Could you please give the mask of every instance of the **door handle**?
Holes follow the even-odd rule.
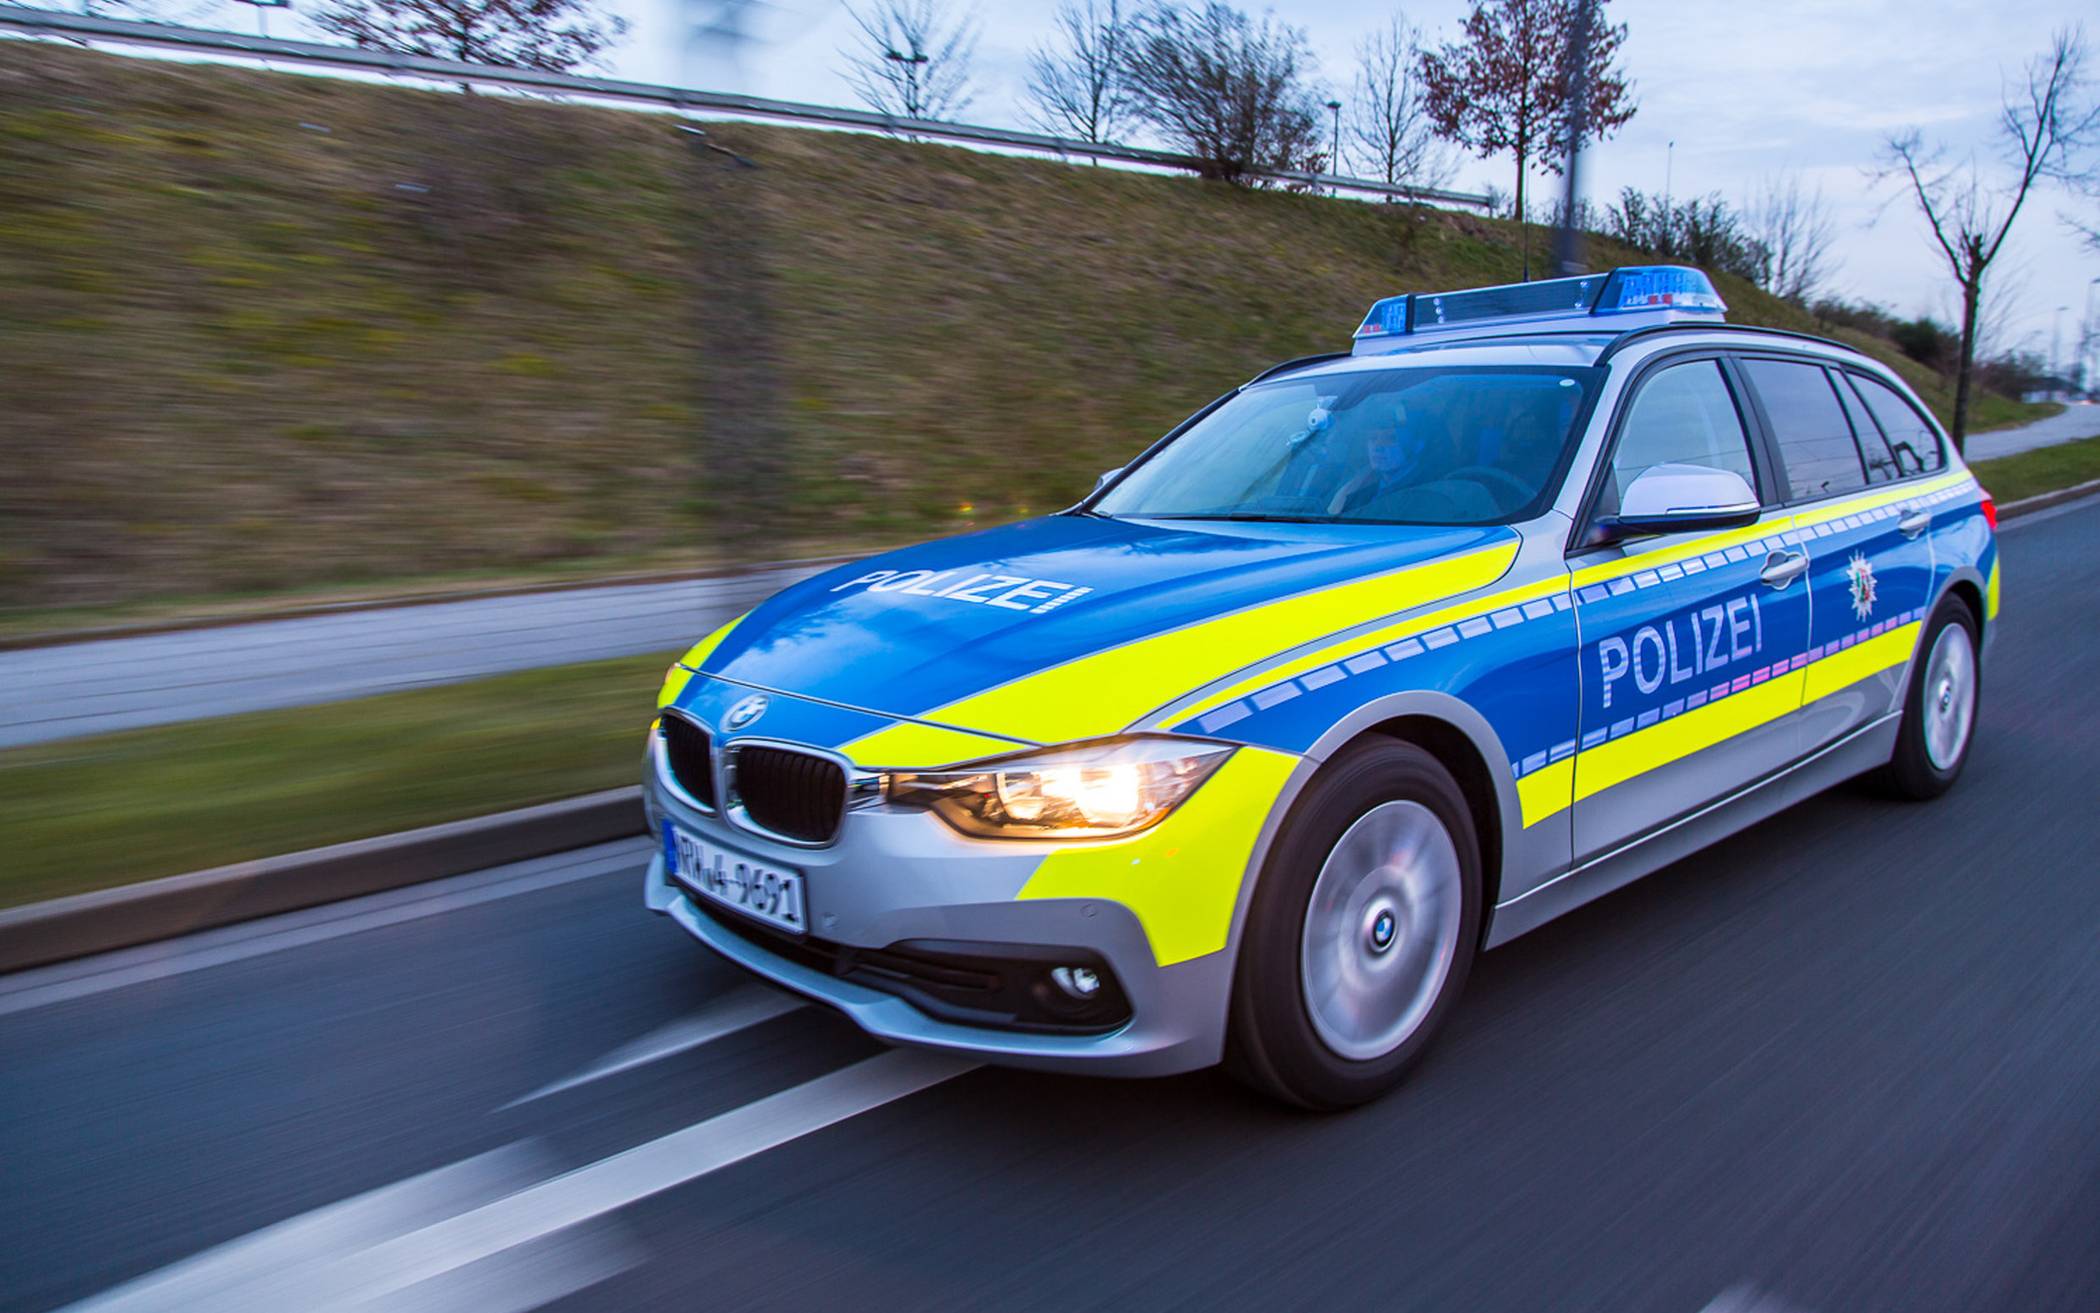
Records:
[[[1907,538],[1915,539],[1929,527],[1931,520],[1930,514],[1921,510],[1912,510],[1898,520],[1897,529]]]
[[[1775,589],[1783,590],[1810,568],[1806,554],[1790,552],[1775,552],[1770,554],[1761,574],[1762,582]]]

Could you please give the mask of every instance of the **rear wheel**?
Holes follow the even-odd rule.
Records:
[[[1902,797],[1924,800],[1941,796],[1957,781],[1965,765],[1974,730],[1980,699],[1980,668],[1974,616],[1958,598],[1948,597],[1936,608],[1920,646],[1921,655],[1912,672],[1896,748],[1877,779],[1886,790]]]
[[[1433,756],[1410,744],[1374,739],[1347,749],[1327,764],[1298,801],[1272,848],[1250,911],[1235,980],[1229,1064],[1240,1079],[1273,1096],[1313,1109],[1336,1109],[1366,1102],[1395,1085],[1421,1056],[1462,990],[1478,941],[1482,912],[1479,843],[1458,784]]]

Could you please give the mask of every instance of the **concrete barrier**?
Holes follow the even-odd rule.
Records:
[[[638,787],[627,787],[486,816],[0,910],[0,971],[11,971],[130,946],[641,834],[645,826]]]

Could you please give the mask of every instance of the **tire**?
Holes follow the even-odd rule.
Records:
[[[1973,741],[1981,693],[1979,648],[1975,616],[1960,599],[1949,595],[1941,601],[1928,622],[1910,678],[1898,738],[1890,760],[1873,778],[1882,791],[1903,799],[1930,800],[1947,792],[1961,776]]]
[[[1374,738],[1349,747],[1326,764],[1293,807],[1269,853],[1251,904],[1234,981],[1226,1064],[1236,1077],[1261,1092],[1311,1110],[1336,1110],[1368,1102],[1395,1086],[1421,1057],[1462,991],[1479,944],[1483,912],[1480,844],[1461,790],[1452,775],[1429,753],[1411,744]]]

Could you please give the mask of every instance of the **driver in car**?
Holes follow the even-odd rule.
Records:
[[[1419,484],[1425,465],[1426,434],[1410,431],[1408,409],[1405,402],[1395,399],[1385,403],[1377,399],[1366,403],[1365,466],[1338,489],[1329,503],[1329,515],[1347,515]]]

